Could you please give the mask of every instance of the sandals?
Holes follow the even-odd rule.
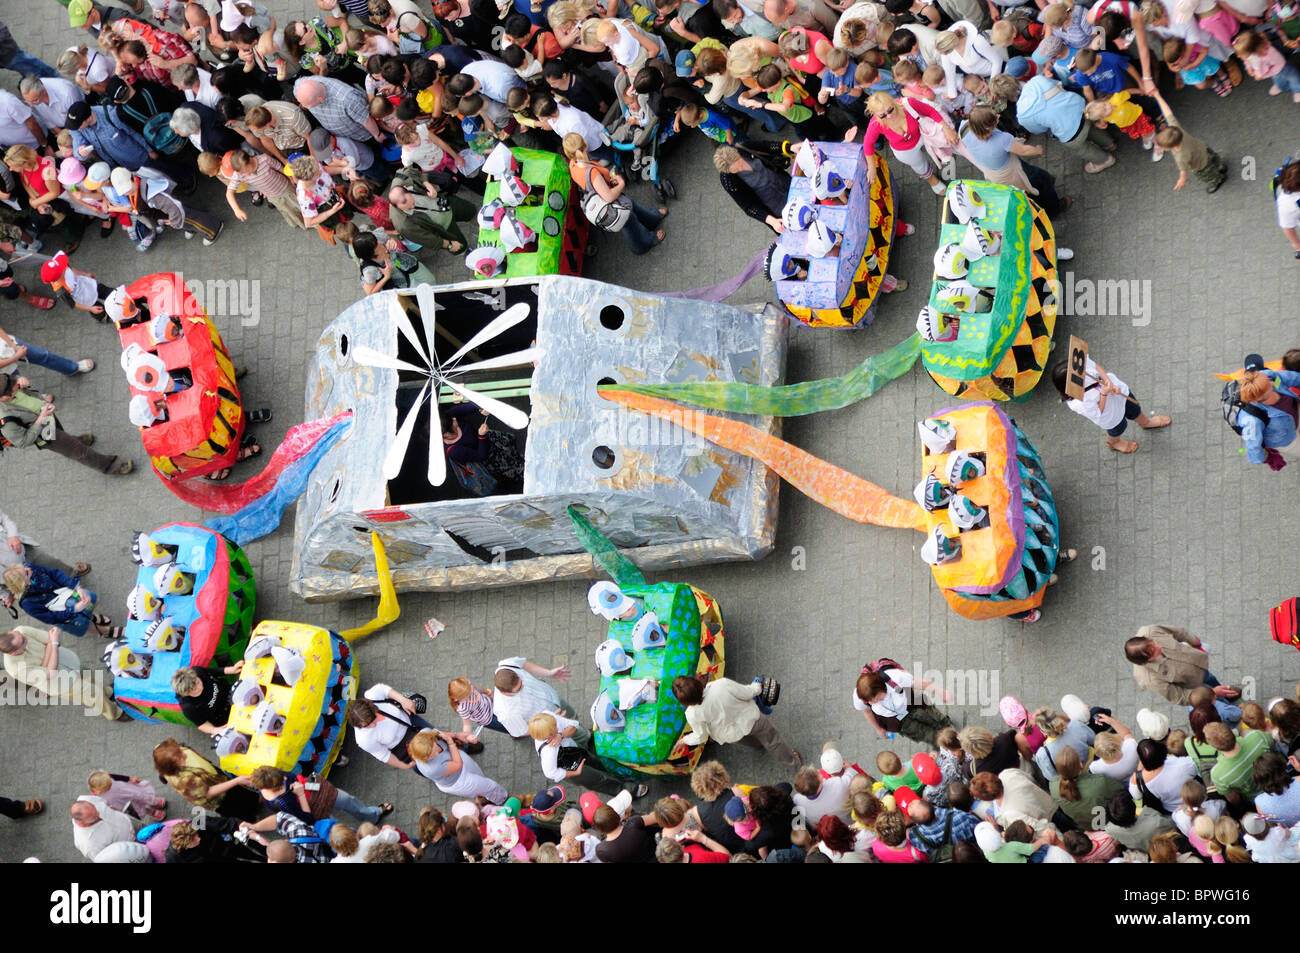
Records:
[[[1103,163],[1086,163],[1084,167],[1086,173],[1096,174],[1112,166],[1116,163],[1116,156],[1110,155]]]
[[[44,804],[42,800],[37,798],[24,800],[24,815],[30,816],[42,813],[44,809]]]
[[[262,193],[258,192],[254,194],[251,203],[256,207],[260,207],[265,205],[266,200]]]
[[[115,220],[111,217],[102,222],[100,228],[99,237],[102,239],[107,238],[113,233],[115,225]]]
[[[381,820],[393,812],[395,806],[390,802],[384,802],[379,805],[380,811],[379,817]]]
[[[262,424],[272,421],[272,411],[270,407],[266,407],[247,412],[247,421],[251,424]]]
[[[466,246],[463,242],[452,240],[447,240],[442,243],[442,248],[449,253],[454,255],[459,254],[465,250]]]
[[[1214,81],[1213,86],[1214,91],[1218,96],[1223,97],[1230,95],[1233,90],[1233,85],[1229,79],[1225,78]]]
[[[222,469],[209,474],[205,477],[210,481],[215,482],[223,481],[229,477],[233,471],[231,467],[224,467]]]
[[[74,565],[75,574],[80,578],[90,574],[92,570],[91,564],[87,562],[79,562]]]
[[[40,310],[49,310],[53,308],[55,303],[54,299],[50,297],[38,295],[29,295],[27,301],[30,305]]]
[[[91,618],[91,622],[97,627],[106,627],[111,626],[112,622],[110,617],[102,613],[94,613]]]
[[[259,456],[262,452],[262,448],[256,438],[251,434],[245,436],[241,442],[239,454],[237,459],[240,461],[251,459]]]

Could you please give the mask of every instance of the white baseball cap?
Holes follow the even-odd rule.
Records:
[[[820,258],[828,256],[840,239],[840,235],[831,229],[824,222],[817,220],[809,227],[806,248],[811,257]]]
[[[825,773],[833,775],[838,774],[844,769],[844,760],[842,754],[837,749],[829,745],[823,749],[820,760],[820,767]]]

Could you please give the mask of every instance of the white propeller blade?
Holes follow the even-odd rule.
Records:
[[[420,411],[431,386],[431,382],[426,381],[418,396],[407,412],[406,416],[396,434],[394,441],[390,446],[384,462],[383,472],[386,480],[394,480],[400,473]]]
[[[442,365],[447,366],[455,363],[459,358],[482,343],[493,338],[526,319],[530,312],[530,305],[521,302],[513,306],[492,320],[478,332]]]
[[[365,345],[355,345],[352,351],[354,360],[363,365],[377,367],[412,371],[424,375],[430,374],[429,367],[420,367],[382,353]]]
[[[459,366],[454,369],[456,373],[497,368],[518,366],[533,363],[539,359],[542,352],[540,348],[532,347],[525,350],[495,357],[481,361]]]
[[[446,476],[446,457],[447,449],[442,440],[442,431],[437,394],[433,393],[429,401],[430,413],[430,437],[429,456],[426,474],[427,481],[433,486],[440,486],[444,483]]]
[[[429,364],[429,357],[419,339],[407,313],[401,302],[401,296],[396,294],[391,298],[393,319],[399,330],[407,339],[425,362]]]
[[[442,382],[466,400],[475,404],[513,429],[519,430],[527,428],[529,419],[526,413],[501,401],[472,391],[450,380],[444,378]]]
[[[436,366],[436,341],[435,332],[437,305],[433,288],[427,284],[419,284],[416,289],[416,296],[422,323],[429,349],[430,366]]]

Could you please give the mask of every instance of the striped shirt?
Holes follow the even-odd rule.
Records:
[[[301,108],[289,102],[274,100],[262,104],[271,114],[274,124],[253,132],[271,139],[277,149],[283,152],[304,148],[311,129],[310,122]]]
[[[492,699],[471,687],[469,695],[456,704],[456,712],[465,720],[477,725],[485,726],[491,722],[493,717]]]
[[[230,179],[227,191],[236,192],[240,183],[246,183],[250,189],[259,192],[268,197],[275,197],[290,191],[293,187],[293,182],[281,172],[277,162],[265,154],[259,154],[255,159],[253,171],[237,172]]]

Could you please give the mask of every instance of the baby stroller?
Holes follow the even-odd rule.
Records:
[[[609,143],[615,151],[619,170],[630,182],[637,178],[652,183],[661,202],[676,198],[676,190],[670,179],[659,172],[659,156],[662,145],[674,135],[671,126],[664,126],[657,118],[660,94],[636,95],[640,105],[636,111],[647,120],[642,125],[635,124],[633,110],[625,100],[629,84],[628,78],[620,73],[615,82],[615,101],[606,114],[604,122]]]

